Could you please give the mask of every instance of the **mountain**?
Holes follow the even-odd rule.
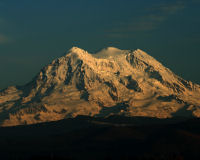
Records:
[[[200,117],[200,85],[187,81],[176,75],[172,71],[165,67],[155,59],[140,49],[134,50],[121,50],[113,47],[109,47],[94,54],[91,54],[84,50],[76,47],[72,47],[67,54],[55,60],[46,66],[36,75],[31,82],[23,86],[12,86],[0,91],[0,126],[10,126],[43,122],[54,121],[74,117],[78,115],[85,115],[98,117],[103,117],[112,115],[137,116],[163,118],[167,118],[179,116],[186,117]]]

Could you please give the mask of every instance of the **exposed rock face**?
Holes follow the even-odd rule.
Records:
[[[74,46],[67,54],[55,60],[50,64],[43,68],[33,80],[25,86],[17,87],[12,86],[4,90],[0,91],[0,122],[2,126],[6,126],[37,123],[42,122],[58,120],[79,115],[102,116],[107,116],[113,114],[120,114],[128,116],[142,116],[164,118],[175,116],[200,116],[200,86],[191,82],[189,82],[177,76],[171,71],[146,53],[138,49],[134,51],[128,50],[122,50],[111,47],[105,49],[95,54],[89,54],[88,52]]]

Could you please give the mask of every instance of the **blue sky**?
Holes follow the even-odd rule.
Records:
[[[188,80],[190,80],[200,84],[200,75],[199,71],[200,67],[200,29],[200,0],[55,0],[0,0],[0,76],[1,74],[0,89],[10,85],[19,85],[24,84],[31,80],[39,71],[42,67],[54,59],[60,56],[73,46],[77,46],[91,52],[95,52],[105,47],[112,46],[123,49],[135,49],[139,48],[145,51],[154,57],[177,74]]]

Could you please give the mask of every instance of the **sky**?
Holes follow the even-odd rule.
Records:
[[[71,47],[76,46],[86,50],[92,54],[102,49],[110,46],[122,49],[142,49],[155,58],[178,75],[187,80],[200,84],[200,0],[0,0],[0,88],[4,88],[10,85],[23,85],[30,81],[40,70],[43,67],[54,59],[61,56],[68,51]]]

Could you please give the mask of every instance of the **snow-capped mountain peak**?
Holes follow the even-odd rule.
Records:
[[[159,62],[148,54],[140,49],[134,50],[122,50],[112,47],[105,48],[98,52],[91,54],[84,50],[77,47],[72,47],[66,55],[54,60],[40,71],[33,80],[24,86],[18,87],[13,87],[0,91],[0,121],[1,125],[9,125],[30,124],[34,123],[58,120],[79,115],[104,116],[115,114],[127,116],[142,116],[162,118],[177,116],[200,116],[200,86],[187,81],[174,74],[171,70],[165,67]]]

